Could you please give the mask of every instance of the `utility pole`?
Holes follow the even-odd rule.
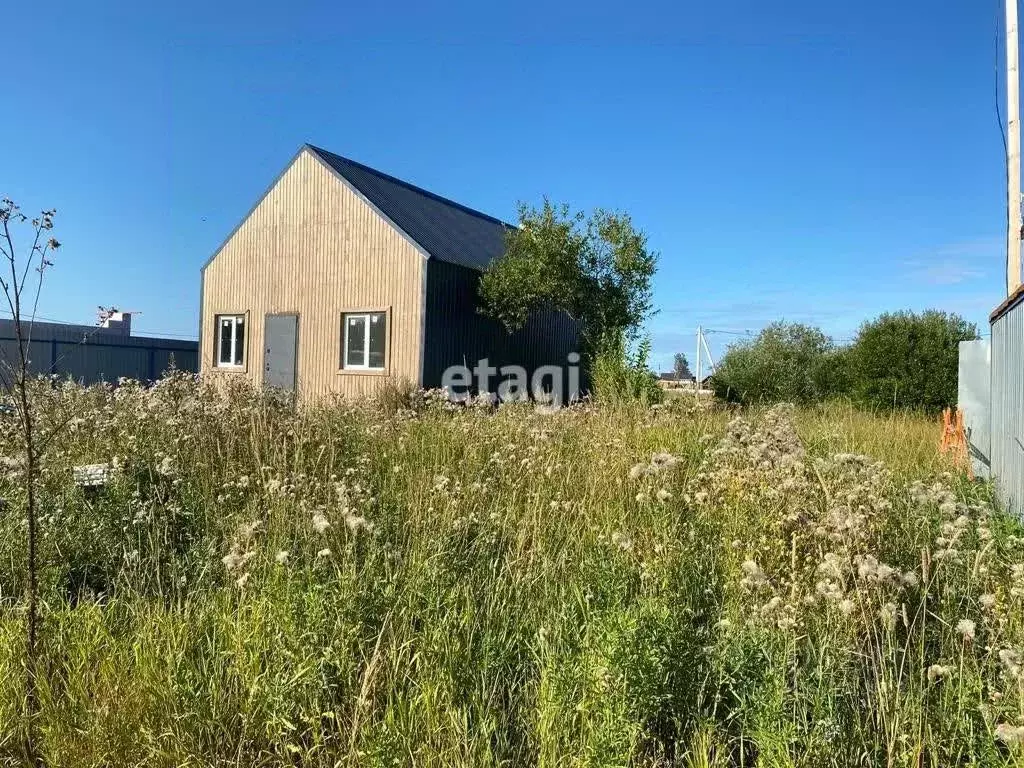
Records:
[[[1006,24],[1007,102],[1007,177],[1008,187],[1007,272],[1007,295],[1012,293],[1021,285],[1021,202],[1020,149],[1018,43],[1018,17],[1017,0],[1006,0]]]
[[[700,339],[703,344],[703,347],[708,359],[712,375],[714,374],[716,365],[705,335],[701,328]]]

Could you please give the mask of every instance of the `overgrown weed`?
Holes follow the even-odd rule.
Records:
[[[43,428],[71,419],[44,466],[42,751],[49,765],[451,765],[640,766],[1020,765],[1024,727],[1024,558],[1020,526],[993,507],[988,490],[949,473],[936,453],[934,425],[913,416],[882,419],[850,410],[767,409],[736,419],[678,398],[657,408],[585,404],[555,412],[527,405],[450,407],[437,398],[396,390],[383,406],[337,403],[303,407],[237,386],[226,392],[177,374],[146,390],[135,383],[90,388],[40,383],[35,394]],[[21,728],[23,501],[16,462],[7,462],[0,493],[0,756],[15,764]],[[74,486],[73,465],[108,462],[112,480],[98,492]],[[13,425],[0,421],[1,453],[15,456]]]

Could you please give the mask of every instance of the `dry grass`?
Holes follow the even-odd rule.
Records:
[[[937,453],[936,424],[913,416],[878,417],[837,406],[811,411],[764,410],[738,421],[680,399],[662,408],[593,407],[542,415],[527,407],[453,410],[428,397],[405,393],[382,409],[339,405],[295,412],[285,403],[239,390],[228,401],[181,376],[146,391],[129,384],[118,389],[40,388],[36,400],[45,426],[72,415],[71,427],[49,453],[41,489],[46,505],[42,748],[49,765],[478,765],[613,766],[1021,765],[1024,569],[1019,526],[992,508],[987,490],[948,473]],[[0,760],[17,765],[21,733],[23,531],[18,471],[12,466],[0,489],[8,503],[0,516]],[[97,494],[74,487],[71,466],[104,461],[117,464],[117,480]],[[11,423],[0,422],[2,453],[15,453]]]

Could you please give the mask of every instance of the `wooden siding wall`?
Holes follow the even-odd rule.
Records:
[[[201,372],[219,375],[247,375],[256,386],[262,383],[264,318],[267,313],[298,313],[297,385],[303,397],[333,393],[354,396],[370,393],[389,376],[419,382],[421,370],[422,312],[426,263],[423,254],[350,187],[310,153],[304,149],[205,269],[203,282]],[[390,309],[388,368],[384,375],[374,372],[343,372],[340,367],[342,312],[369,309]],[[247,313],[246,366],[239,373],[214,367],[216,314]]]
[[[565,313],[546,312],[534,315],[522,329],[510,335],[499,322],[478,313],[477,288],[481,275],[473,270],[432,259],[428,265],[426,315],[425,352],[423,379],[424,387],[440,387],[444,370],[449,366],[465,364],[473,368],[480,359],[487,358],[491,366],[522,365],[530,375],[540,365],[567,365],[567,354],[579,351],[578,327]],[[495,389],[499,380],[496,375],[492,380]],[[567,393],[568,383],[563,381],[563,387]]]

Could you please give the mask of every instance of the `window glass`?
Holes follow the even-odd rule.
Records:
[[[368,366],[372,368],[383,369],[385,365],[386,339],[386,316],[383,312],[369,315],[369,325]]]
[[[235,321],[234,356],[234,364],[239,366],[243,365],[244,342],[245,332],[245,322],[243,316],[238,316]]]
[[[345,362],[347,366],[361,367],[366,365],[365,347],[366,343],[366,317],[362,315],[353,315],[347,317],[346,336],[346,355]]]
[[[369,370],[384,370],[386,366],[387,342],[387,314],[382,312],[376,313],[357,313],[343,314],[341,318],[342,338],[342,367]]]
[[[245,322],[244,315],[217,315],[215,319],[216,335],[215,339],[216,353],[216,365],[224,367],[240,367],[244,365],[245,339]]]
[[[232,350],[233,323],[231,318],[221,317],[220,324],[219,363],[224,364],[231,364],[232,360],[231,354]]]

